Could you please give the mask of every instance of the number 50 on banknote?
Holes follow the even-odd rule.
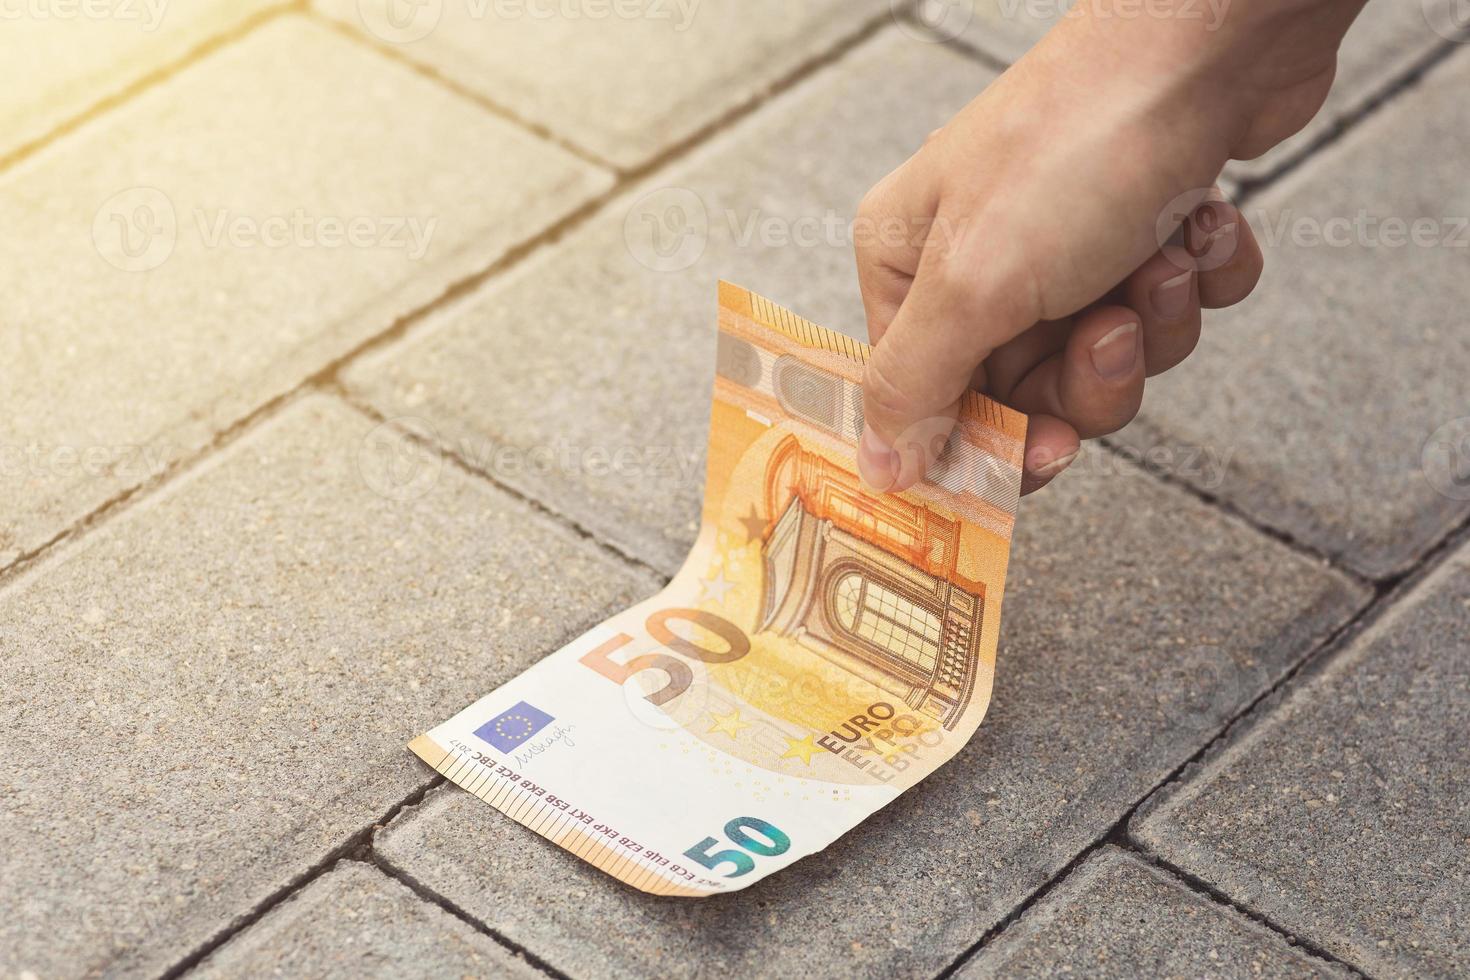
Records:
[[[699,536],[681,570],[661,593],[609,619],[410,744],[412,750],[442,774],[525,826],[629,885],[660,895],[699,897],[740,889],[824,847],[953,757],[980,723],[989,702],[1009,546],[1020,485],[1025,418],[975,393],[967,397],[946,453],[928,480],[903,494],[875,495],[864,488],[855,471],[867,346],[816,326],[739,287],[722,284],[705,498]]]

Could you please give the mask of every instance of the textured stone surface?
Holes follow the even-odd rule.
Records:
[[[1431,20],[1447,22],[1456,0],[1425,0],[1421,2],[1371,2],[1364,8],[1340,49],[1338,69],[1331,93],[1315,119],[1302,131],[1257,160],[1232,163],[1226,172],[1233,182],[1261,177],[1308,150],[1310,146],[1391,86],[1394,80],[1446,41],[1429,26]],[[1072,0],[971,0],[973,13],[967,18],[960,3],[938,4],[932,26],[941,34],[959,37],[1003,62],[1015,62],[1074,6]],[[1218,23],[1222,12],[1229,12],[1229,0],[1202,0],[1184,8],[1204,26]],[[1143,4],[1120,4],[1110,0],[1081,0],[1096,3],[1101,12],[1149,9]]]
[[[278,19],[28,159],[0,180],[0,265],[5,303],[0,337],[0,567],[39,545],[116,494],[153,476],[253,408],[284,392],[578,204],[607,178],[562,152],[323,26],[294,17]]]
[[[0,593],[1,726],[8,736],[0,781],[0,971],[8,975],[154,974],[178,960],[426,782],[432,773],[407,752],[405,743],[603,617],[656,587],[527,507],[411,450],[341,404],[318,397],[299,403],[172,487],[30,570]]]
[[[1470,405],[1464,380],[1470,375],[1470,278],[1465,275],[1470,258],[1470,193],[1461,164],[1470,142],[1470,56],[1467,50],[1431,74],[1390,113],[1376,116],[1245,211],[1266,249],[1266,273],[1256,296],[1240,306],[1214,315],[1194,359],[1176,371],[1152,380],[1141,418],[1118,438],[1136,448],[1182,444],[1208,447],[1231,463],[1219,485],[1207,487],[1256,517],[1340,558],[1369,576],[1383,576],[1404,568],[1470,511]],[[1409,227],[1424,219],[1423,246],[1398,238],[1388,218]],[[1346,244],[1332,245],[1310,236],[1319,228]]]
[[[707,126],[870,22],[886,17],[886,0],[671,0],[621,0],[616,4],[582,0],[552,3],[536,0],[477,3],[470,0],[420,6],[401,30],[382,17],[385,0],[316,0],[321,9],[410,57],[430,66],[525,119],[539,123],[619,167],[635,167]]]
[[[1133,821],[1133,833],[1173,862],[1216,883],[1230,896],[1376,976],[1466,976],[1470,968],[1470,724],[1470,551],[1464,547],[1309,683],[1300,686],[1262,721]]]
[[[896,29],[862,48],[660,180],[634,188],[585,229],[542,258],[434,318],[420,334],[361,361],[345,377],[389,415],[410,414],[427,418],[451,447],[499,478],[550,503],[602,536],[672,572],[693,542],[699,514],[714,354],[716,285],[720,277],[750,287],[829,327],[865,336],[847,217],[874,180],[907,157],[931,129],[981,89],[991,77],[984,69],[945,49],[910,39]],[[625,463],[611,467],[601,454],[619,454]]]
[[[1361,597],[1340,579],[1292,556],[1268,539],[1216,515],[1183,494],[1097,461],[1023,506],[1006,600],[995,695],[985,723],[960,756],[828,849],[735,896],[676,903],[635,893],[454,787],[439,791],[380,835],[379,850],[390,861],[503,934],[574,976],[718,975],[827,976],[932,974],[942,969],[1099,835],[1343,618]],[[513,848],[483,847],[490,838],[514,840]]]
[[[272,0],[193,0],[187,3],[171,3],[166,0],[111,0],[101,3],[27,2],[7,4],[0,36],[0,90],[11,94],[0,106],[0,158],[32,142],[205,41],[225,33],[251,16],[276,5]]]
[[[657,170],[565,240],[444,309],[352,373],[353,388],[403,424],[667,571],[685,554],[699,505],[718,275],[743,283],[847,333],[864,334],[844,219],[865,190],[990,80],[986,66],[897,22],[829,65],[814,62],[888,16],[888,0],[641,5],[630,23],[604,2],[315,0],[348,23],[263,10],[271,0],[171,2],[154,32],[138,30],[151,4],[23,0],[0,12],[0,75],[14,95],[0,111],[0,283],[0,726],[0,976],[156,975],[241,926],[200,968],[221,975],[525,975],[501,944],[369,866],[346,861],[244,928],[245,918],[428,780],[402,743],[657,584],[555,522],[322,396],[291,403],[237,438],[216,435],[579,207],[612,179],[581,156]],[[992,714],[961,758],[822,854],[731,900],[683,904],[637,896],[455,789],[438,790],[377,837],[380,853],[573,977],[672,975],[934,976],[1064,867],[1364,601],[1364,592],[1191,498],[1092,452],[1057,486],[1023,505]],[[1463,553],[1369,635],[1312,670],[1138,820],[1132,834],[1247,906],[1378,976],[1470,974],[1467,916],[1467,557]],[[1408,567],[1461,516],[1469,427],[1433,428],[1468,415],[1465,249],[1274,247],[1256,305],[1212,322],[1201,357],[1153,384],[1144,422],[1121,438],[1160,466],[1372,575]],[[1219,975],[1321,966],[1137,859],[1109,851],[1075,871],[968,966]],[[1464,50],[1269,192],[1263,235],[1285,207],[1310,218],[1466,216]],[[1279,166],[1434,46],[1415,0],[1373,0],[1344,52],[1342,78],[1321,123],[1241,175]],[[182,457],[209,456],[21,570],[12,563]],[[436,37],[374,41],[357,16],[392,3],[398,15],[445,11]],[[729,126],[730,113],[813,64],[812,76]],[[320,239],[363,217],[367,237],[326,248]],[[695,137],[702,143],[669,169],[660,155]],[[1426,438],[1438,468],[1418,472]]]
[[[411,890],[368,865],[347,860],[300,891],[203,962],[190,976],[218,980],[231,977],[348,978],[395,980],[406,977],[503,978],[538,978],[544,975],[476,929],[415,895]]]
[[[1224,980],[1253,980],[1260,977],[1349,977],[1350,972],[1292,947],[1282,937],[1188,888],[1179,880],[1123,851],[1108,847],[1079,867],[1039,904],[1028,911],[956,974],[964,980],[1067,976],[1127,980],[1139,977]]]

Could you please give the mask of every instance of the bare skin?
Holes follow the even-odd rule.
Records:
[[[1117,431],[1138,413],[1146,378],[1175,367],[1192,352],[1200,335],[1202,310],[1231,306],[1250,295],[1262,273],[1263,255],[1242,215],[1211,188],[1227,161],[1257,157],[1304,126],[1321,107],[1334,77],[1338,46],[1366,0],[1234,0],[1214,31],[1197,18],[1169,15],[1168,2],[1152,4],[1152,16],[1108,17],[1102,0],[1080,0],[1078,9],[865,196],[859,220],[929,230],[919,241],[864,242],[857,250],[859,281],[875,352],[867,370],[859,470],[876,491],[900,491],[917,483],[944,445],[964,390],[971,386],[1031,415],[1021,489],[1034,492],[1065,469],[1084,440]]]

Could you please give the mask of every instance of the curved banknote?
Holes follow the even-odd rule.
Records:
[[[410,744],[413,751],[445,776],[532,830],[632,886],[660,895],[701,896],[736,890],[824,847],[955,755],[980,723],[988,705],[1009,547],[1019,488],[1026,419],[976,393],[967,397],[945,454],[927,481],[903,494],[872,495],[856,476],[855,446],[862,427],[860,382],[868,347],[806,321],[745,290],[723,283],[705,496],[699,536],[680,572],[658,595],[618,614]]]

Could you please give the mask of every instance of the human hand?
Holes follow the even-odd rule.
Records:
[[[1362,0],[1237,0],[1219,32],[1176,19],[1069,18],[867,194],[858,214],[868,227],[924,229],[923,241],[868,240],[857,248],[859,280],[874,350],[864,383],[864,431],[857,460],[864,481],[879,491],[900,491],[916,483],[943,448],[964,390],[971,386],[1030,415],[1021,491],[1034,492],[1067,467],[1084,439],[1106,435],[1129,423],[1141,405],[1145,378],[1176,366],[1195,349],[1203,310],[1230,306],[1250,295],[1262,272],[1263,255],[1241,213],[1211,187],[1228,159],[1256,157],[1306,124],[1320,107],[1332,80],[1338,47]]]

